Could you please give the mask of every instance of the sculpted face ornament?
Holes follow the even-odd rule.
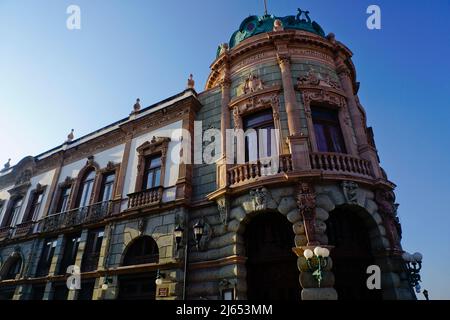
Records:
[[[358,200],[358,198],[357,200],[359,185],[352,181],[343,181],[342,184],[343,192],[347,203],[352,204],[357,204]]]
[[[255,189],[250,191],[250,195],[253,199],[256,211],[264,210],[267,208],[267,204],[269,195],[268,194],[268,190],[265,188],[258,188],[260,189]]]
[[[250,74],[248,78],[245,80],[244,89],[244,94],[252,93],[261,90],[265,89],[264,88],[262,81],[259,78],[259,77],[252,74]]]

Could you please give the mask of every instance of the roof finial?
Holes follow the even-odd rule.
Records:
[[[268,14],[267,4],[267,0],[264,0],[265,14],[266,17]]]
[[[3,170],[9,169],[10,167],[10,163],[11,159],[9,158],[7,163],[5,164],[4,165],[4,169]]]
[[[71,131],[67,137],[66,143],[67,142],[71,142],[74,138],[74,129],[71,129]]]
[[[138,98],[137,97],[136,102],[133,107],[134,113],[136,113],[140,111],[141,107],[140,103],[140,99]]]
[[[193,80],[193,76],[191,73],[190,75],[187,82],[187,88],[190,89],[194,89],[195,87],[195,81]]]

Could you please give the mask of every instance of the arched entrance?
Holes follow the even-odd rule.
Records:
[[[294,235],[291,223],[282,215],[278,213],[269,212],[260,214],[251,219],[250,223],[246,227],[244,235],[246,246],[246,254],[248,259],[246,264],[247,272],[247,298],[250,300],[283,300],[300,301],[300,297],[299,272],[297,268],[297,260],[295,254],[291,251],[294,244]]]
[[[375,264],[370,241],[369,232],[370,228],[367,221],[363,216],[369,217],[369,214],[362,208],[351,206],[341,206],[330,212],[330,218],[326,221],[327,229],[328,243],[335,248],[331,251],[331,255],[333,262],[333,272],[335,276],[335,288],[338,294],[338,300],[377,300],[381,299],[381,290],[369,290],[366,283],[369,276],[366,272],[368,266]]]
[[[128,274],[119,276],[119,287],[118,300],[155,300],[156,284],[155,285],[156,276],[156,271],[151,271],[149,272]],[[128,266],[139,265],[151,263],[157,263],[159,260],[159,252],[158,247],[154,239],[148,236],[144,236],[133,241],[127,248],[124,256],[122,266]]]

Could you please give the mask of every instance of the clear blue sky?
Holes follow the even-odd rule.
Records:
[[[128,1],[112,0],[0,0],[0,166],[10,157],[15,164],[26,155],[36,155],[63,142],[72,127],[77,138],[128,115],[137,97],[141,98],[143,106],[149,105],[183,90],[189,73],[195,74],[198,92],[202,90],[219,43],[227,42],[246,15],[263,13],[263,0]],[[270,13],[277,15],[295,14],[298,6],[310,10],[312,18],[321,24],[326,33],[332,32],[355,53],[354,60],[361,84],[360,98],[367,111],[369,124],[373,126],[382,163],[392,181],[397,184],[397,200],[401,205],[399,211],[404,231],[403,247],[409,251],[420,251],[424,253],[423,287],[428,289],[432,298],[450,299],[450,211],[450,128],[449,124],[450,112],[450,5],[448,0],[417,1],[359,0],[268,0]],[[369,31],[365,26],[369,4],[378,4],[382,11],[382,31]],[[74,3],[81,7],[81,31],[66,30],[66,7]]]

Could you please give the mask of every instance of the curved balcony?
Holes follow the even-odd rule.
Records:
[[[321,170],[328,174],[356,175],[356,176],[370,179],[374,177],[370,161],[363,159],[357,158],[346,154],[330,153],[326,153],[321,152],[317,153],[311,153],[310,156],[311,170]]]
[[[281,174],[287,173],[293,171],[292,156],[289,154],[285,155],[281,155],[279,163],[275,164],[271,161],[266,162],[258,160],[254,162],[251,162],[235,166],[228,170],[228,179],[230,186],[251,182],[263,177],[270,176],[275,176]]]

